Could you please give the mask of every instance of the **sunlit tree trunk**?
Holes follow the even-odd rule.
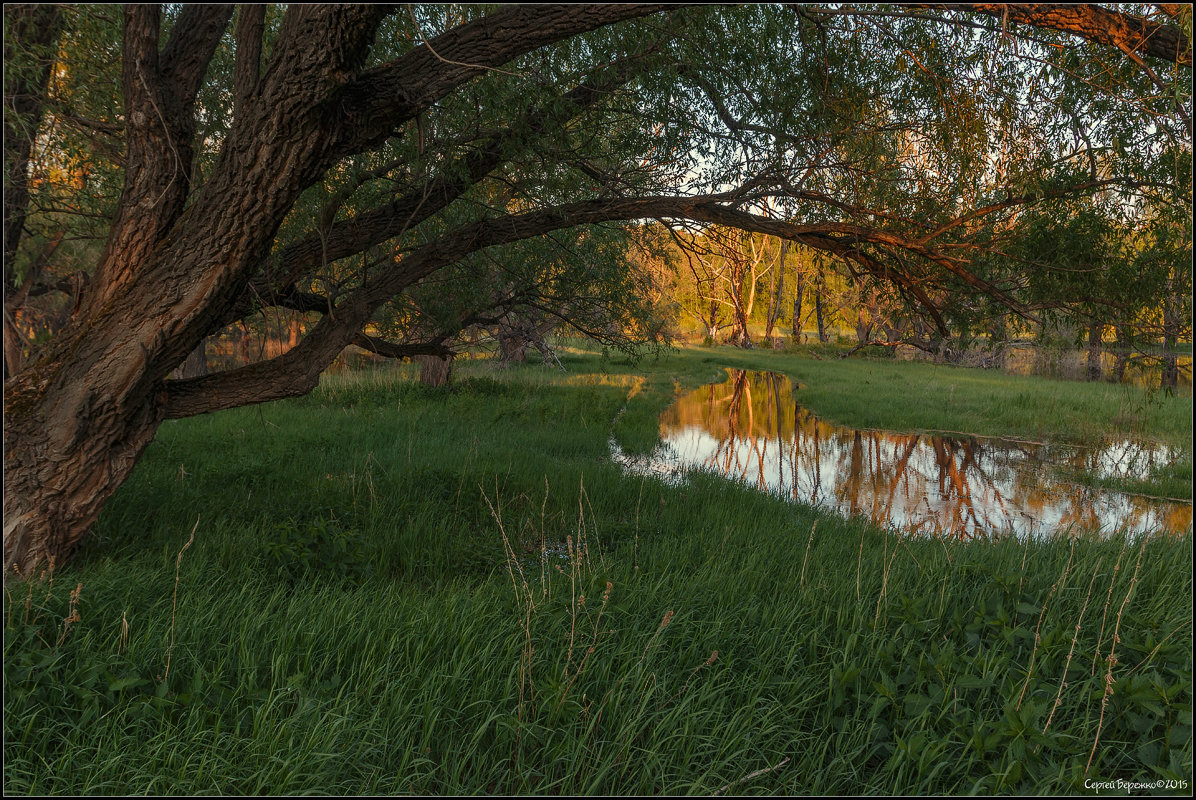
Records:
[[[799,248],[795,272],[795,292],[793,302],[793,312],[791,324],[792,335],[795,343],[800,343],[802,332],[802,313],[805,277],[801,257],[801,252]]]
[[[824,315],[823,300],[823,290],[824,286],[822,274],[820,270],[815,280],[815,309],[818,331],[819,342],[826,344],[829,340],[829,336],[826,331]]]
[[[777,268],[777,274],[774,279],[770,281],[771,297],[767,319],[765,338],[766,345],[773,345],[773,330],[781,315],[782,297],[784,289],[784,281],[786,262],[790,244],[788,240],[782,240]]]

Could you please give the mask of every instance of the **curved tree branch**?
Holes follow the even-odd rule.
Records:
[[[932,4],[912,3],[912,7],[947,9],[973,12],[1043,28],[1048,28],[1076,35],[1089,41],[1121,49],[1127,48],[1146,55],[1190,67],[1192,63],[1191,45],[1186,35],[1177,26],[1157,23],[1138,16],[1092,4],[1039,4],[1035,3],[987,4]]]

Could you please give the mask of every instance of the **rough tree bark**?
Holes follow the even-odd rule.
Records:
[[[1049,4],[1017,3],[1013,4],[909,4],[913,7],[960,10],[981,13],[997,18],[1074,34],[1089,41],[1135,52],[1188,66],[1192,65],[1190,41],[1180,28],[1174,25],[1159,24],[1135,15],[1091,4]]]
[[[232,8],[185,5],[166,45],[158,49],[161,15],[158,7],[132,6],[125,10],[123,81],[128,154],[125,182],[105,247],[81,311],[41,359],[5,383],[4,567],[26,575],[50,561],[65,561],[153,438],[172,401],[165,378],[220,322],[246,286],[254,268],[265,261],[280,223],[303,189],[315,182],[337,159],[375,145],[461,83],[524,52],[593,28],[660,10],[647,6],[505,8],[435,39],[436,56],[425,46],[394,62],[364,72],[361,67],[385,8],[374,6],[293,6],[287,11],[265,71],[238,70],[239,113],[205,186],[192,194],[189,181],[195,127],[194,100]],[[329,322],[324,336],[310,337],[257,373],[240,371],[241,383],[208,376],[184,382],[193,390],[219,386],[225,395],[205,399],[210,409],[310,391],[322,370],[357,332]],[[238,45],[259,53],[260,42],[242,42]],[[278,382],[263,392],[262,381]]]

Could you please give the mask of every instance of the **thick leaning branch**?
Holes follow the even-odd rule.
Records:
[[[260,73],[260,65],[265,22],[266,5],[256,4],[242,4],[238,11],[235,32],[236,45],[233,76],[234,118],[241,117],[245,107],[257,89]]]
[[[415,187],[384,205],[334,223],[324,232],[308,236],[284,247],[264,269],[265,279],[257,288],[264,293],[274,287],[284,289],[314,269],[360,252],[400,235],[445,208],[511,157],[512,149],[525,149],[530,138],[564,124],[595,104],[605,95],[627,81],[631,73],[628,63],[622,63],[610,72],[575,88],[559,98],[562,102],[552,104],[553,112],[545,115],[541,102],[527,108],[504,130],[489,137],[457,163],[442,170],[439,177]]]
[[[1048,28],[1075,35],[1095,43],[1111,46],[1120,49],[1127,48],[1142,54],[1190,67],[1192,63],[1191,45],[1187,37],[1177,26],[1156,23],[1138,16],[1106,8],[1093,4],[1037,4],[1033,3],[987,4],[931,4],[913,3],[912,7],[947,9],[980,13],[1003,20],[1009,20],[1042,28]]]
[[[195,101],[210,62],[232,12],[232,6],[185,6],[164,49],[158,50],[162,13],[158,6],[135,6],[126,9],[123,48],[122,88],[125,98],[125,129],[127,152],[124,187],[93,284],[98,305],[126,289],[138,270],[180,217],[189,195],[196,126]]]
[[[165,416],[170,418],[304,395],[317,385],[320,373],[363,328],[378,308],[427,276],[478,251],[581,225],[650,218],[688,219],[774,235],[859,261],[872,273],[893,275],[857,247],[861,242],[898,248],[933,262],[975,286],[993,294],[1021,314],[1032,317],[1029,310],[1001,290],[966,271],[958,262],[921,243],[898,234],[862,226],[839,223],[800,225],[758,215],[721,205],[736,192],[695,197],[660,196],[632,199],[586,201],[543,210],[483,220],[465,226],[410,253],[389,270],[366,282],[325,315],[296,347],[276,358],[225,372],[166,384]],[[914,289],[912,281],[904,280],[903,286]],[[929,309],[935,306],[925,297]]]
[[[336,133],[333,149],[335,158],[352,155],[382,143],[399,126],[411,120],[465,82],[500,67],[519,56],[564,39],[614,23],[658,13],[674,7],[667,5],[565,5],[507,6],[447,32],[391,62],[364,73],[346,86],[341,98],[342,107],[350,112],[346,122]]]

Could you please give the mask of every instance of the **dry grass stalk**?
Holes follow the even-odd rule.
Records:
[[[608,580],[605,586],[599,611],[593,623],[591,642],[587,647],[586,651],[572,677],[564,687],[557,705],[558,711],[563,703],[570,689],[584,670],[590,656],[595,651],[600,633],[599,626],[604,612],[608,604],[614,585]],[[568,666],[571,662],[572,652],[570,648],[570,659],[566,667],[566,677],[568,674]],[[581,603],[584,608],[584,594],[581,599]]]
[[[646,656],[649,649],[663,631],[670,623],[675,612],[669,609],[664,615],[657,629],[645,647],[644,651],[639,661],[642,662]]]
[[[940,590],[940,603],[938,611],[938,615],[941,620],[945,606],[945,591],[948,579],[951,574],[948,570],[944,570],[943,578]]]
[[[1101,711],[1098,723],[1098,728],[1089,758],[1085,768],[1084,777],[1087,777],[1099,743],[1101,733],[1103,729],[1103,722],[1109,697],[1113,694],[1114,681],[1112,673],[1117,660],[1115,653],[1116,645],[1119,641],[1119,628],[1123,612],[1131,597],[1135,588],[1143,553],[1147,539],[1143,536],[1135,569],[1127,592],[1119,608],[1113,634],[1110,652],[1107,658],[1107,670],[1104,680],[1105,688],[1102,696]]]
[[[547,559],[548,555],[546,533],[546,507],[549,494],[549,484],[547,474],[545,474],[545,495],[542,502],[541,515],[540,542],[541,564],[541,601],[544,602],[548,600],[550,592],[549,574],[547,570]]]
[[[40,618],[42,612],[49,602],[52,591],[55,568],[55,556],[51,555],[49,560],[48,567],[42,570],[38,575],[36,581],[48,581],[46,594],[39,608],[32,621],[34,625]],[[25,604],[25,620],[26,624],[30,623],[29,615],[32,607],[32,599],[34,580],[29,580],[28,585],[28,593]]]
[[[639,494],[637,501],[633,550],[633,572],[638,573],[639,568],[638,561],[638,537],[640,522],[640,512],[643,496],[643,490],[646,479],[641,479]]]
[[[505,531],[501,518],[501,503],[497,509],[487,495],[483,487],[479,483],[479,490],[498,526],[503,543],[508,570],[516,598],[523,610],[521,625],[523,636],[519,662],[519,692],[516,710],[517,722],[514,761],[517,766],[521,749],[520,744],[525,708],[534,702],[534,689],[531,676],[531,669],[534,652],[531,635],[531,620],[535,606],[533,597],[516,554]],[[495,494],[497,503],[500,496],[496,478]],[[516,581],[516,571],[520,581]],[[520,583],[524,591],[520,592]]]
[[[1107,595],[1095,652],[1090,675],[1094,676],[1095,672],[1096,666],[1100,659],[1100,648],[1107,619],[1107,615],[1111,602],[1111,597],[1116,578],[1120,568],[1120,562],[1123,556],[1125,549],[1128,540],[1123,538],[1122,545],[1119,552],[1118,558],[1115,564],[1111,578]]]
[[[811,528],[806,550],[803,559],[800,580],[800,586],[804,588],[806,569],[809,554],[817,525],[817,521],[816,519]]]
[[[1100,565],[1099,561],[1089,582],[1084,602],[1075,626],[1073,637],[1065,663],[1055,701],[1050,714],[1043,728],[1044,733],[1050,726],[1061,700],[1063,690],[1067,687],[1066,677],[1079,635],[1083,618],[1090,600],[1092,590]]]
[[[899,546],[903,546],[918,570],[920,575],[925,575],[925,572],[921,566],[908,542],[903,539],[899,541]]]
[[[1065,586],[1074,553],[1075,541],[1073,537],[1069,551],[1069,556],[1063,572],[1059,579],[1053,584],[1047,597],[1044,601],[1036,628],[1031,659],[1026,678],[1016,707],[1019,711],[1032,676],[1038,647],[1041,642],[1040,632],[1042,623],[1048,610],[1050,600],[1057,590],[1061,591]]]
[[[580,495],[585,499],[585,505],[590,509],[591,521],[590,525],[599,554],[600,565],[603,570],[606,569],[604,553],[601,546],[601,541],[598,537],[597,516],[592,508],[592,504],[582,484],[580,490]],[[589,561],[589,556],[588,541],[587,539],[585,551],[587,562],[587,568],[592,570]]]
[[[69,599],[68,616],[64,619],[62,628],[56,646],[61,646],[64,642],[69,632],[71,625],[82,620],[77,608],[82,587],[81,581],[77,586],[70,594]]]
[[[718,649],[712,651],[711,656],[692,670],[689,674],[683,687],[664,704],[666,707],[686,692],[692,679],[697,672],[705,667],[712,665],[718,658]]]
[[[645,660],[651,648],[665,628],[669,625],[674,615],[674,610],[669,610],[664,615],[657,629],[647,643],[641,656],[633,667],[622,674],[618,681],[607,690],[599,704],[599,714],[609,698]],[[717,650],[714,655],[717,656]]]
[[[179,576],[183,554],[192,544],[200,519],[197,515],[197,520],[187,541],[180,550],[176,558],[176,573],[172,603],[172,610],[169,643],[167,650],[164,674],[158,678],[160,682],[168,679],[174,641],[175,624],[177,608],[177,596],[179,581]]]
[[[1019,597],[1023,587],[1025,574],[1025,564],[1031,537],[1028,533],[1024,538],[1023,557],[1021,562],[1018,592],[1019,592]]]
[[[578,566],[579,557],[575,552],[572,537],[567,535],[566,543],[570,562],[571,610],[570,639],[567,654],[567,660],[563,677],[568,677],[572,662],[576,631],[578,600],[577,596]],[[584,595],[582,595],[582,604],[584,604]]]
[[[886,602],[887,609],[887,585],[892,565],[898,552],[898,548],[895,544],[892,554],[887,561],[883,575],[881,591],[878,597],[873,626],[874,628],[878,625],[881,606],[882,602]]]

